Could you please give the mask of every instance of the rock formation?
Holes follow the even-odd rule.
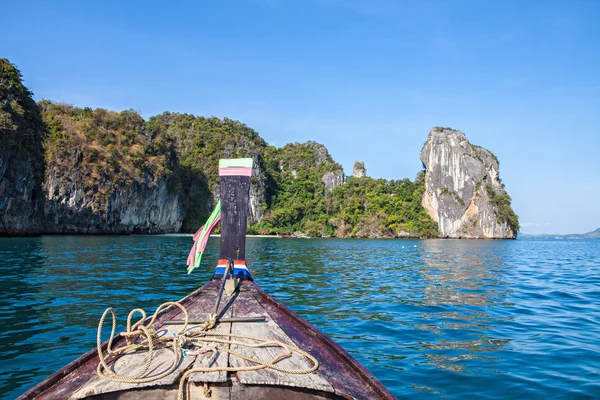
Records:
[[[132,185],[121,185],[112,192],[106,203],[98,205],[93,196],[83,190],[82,177],[75,174],[68,177],[62,177],[57,171],[53,170],[48,175],[44,183],[44,189],[46,196],[44,207],[45,221],[45,229],[47,233],[54,233],[71,234],[75,233],[92,234],[162,233],[174,233],[180,230],[183,217],[178,194],[169,193],[166,179],[153,184],[145,183],[136,183]]]
[[[42,228],[40,216],[41,192],[41,179],[43,175],[43,152],[41,144],[45,131],[39,109],[35,102],[31,99],[32,94],[22,83],[21,75],[17,68],[5,59],[0,58],[0,236],[10,235],[14,236],[39,234]]]
[[[283,147],[278,153],[278,167],[281,172],[285,174],[289,171],[293,179],[297,179],[299,171],[307,172],[312,171],[321,176],[321,181],[324,186],[324,192],[326,193],[343,184],[344,180],[343,170],[340,165],[335,162],[324,145],[313,141],[309,141],[301,144],[299,143],[289,144]]]
[[[267,144],[257,132],[239,121],[166,112],[145,120],[133,110],[117,112],[101,109],[81,108],[45,100],[35,103],[30,92],[22,83],[20,72],[5,59],[0,59],[0,236],[32,235],[43,233],[69,233],[102,234],[192,232],[202,225],[219,196],[218,159],[223,158],[252,157],[254,161],[248,220],[255,232],[264,234],[302,232],[315,236],[362,237],[438,237],[485,238],[515,238],[519,227],[518,218],[510,207],[510,200],[498,175],[498,161],[489,151],[470,144],[462,133],[446,128],[433,128],[420,155],[427,172],[419,174],[414,183],[407,179],[395,181],[367,178],[364,162],[355,161],[352,178],[344,184],[343,168],[334,161],[324,145],[314,142],[294,143],[278,148]]]
[[[40,234],[41,230],[39,207],[39,197],[35,196],[36,188],[36,182],[33,165],[29,160],[9,151],[2,149],[0,153],[0,236],[15,236]]]
[[[359,161],[355,161],[353,168],[353,171],[352,176],[356,178],[359,178],[366,177],[366,169],[364,163],[364,162]]]
[[[44,120],[50,128],[45,144],[46,156],[46,165],[43,189],[45,195],[44,206],[45,233],[117,234],[132,233],[165,233],[178,232],[181,227],[183,216],[178,191],[170,190],[168,178],[174,161],[170,157],[172,151],[168,141],[147,131],[144,119],[133,111],[114,112],[101,109],[82,109],[59,103],[42,102]]]
[[[337,169],[338,170],[330,171],[326,172],[322,177],[322,181],[325,186],[325,192],[328,192],[332,190],[336,187],[341,185],[344,183],[344,179],[343,170]]]
[[[427,140],[421,151],[421,160],[426,170],[425,183],[425,191],[422,201],[422,205],[428,213],[438,224],[441,237],[454,238],[516,238],[519,227],[518,218],[510,206],[510,200],[499,177],[499,164],[497,159],[490,151],[471,144],[462,132],[446,128],[434,128],[430,132]]]
[[[178,189],[181,194],[180,199],[183,204],[184,220],[182,230],[189,232],[196,231],[204,222],[219,198],[218,161],[222,158],[252,157],[254,161],[249,207],[249,223],[254,224],[262,219],[267,198],[267,180],[264,162],[264,154],[267,150],[267,145],[257,132],[240,122],[225,118],[208,118],[186,114],[167,112],[149,119],[148,125],[155,134],[173,143],[177,165],[172,176],[178,181]]]
[[[266,180],[262,165],[261,159],[258,155],[254,155],[252,178],[250,190],[249,203],[249,212],[248,217],[249,223],[253,224],[259,222],[262,218],[264,214],[264,206],[266,203]]]

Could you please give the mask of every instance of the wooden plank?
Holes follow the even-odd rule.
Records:
[[[186,357],[181,359],[176,370],[170,374],[158,380],[144,383],[131,383],[112,381],[97,376],[80,387],[70,398],[73,399],[82,399],[92,395],[122,391],[134,388],[139,388],[165,386],[175,384],[179,379],[185,370],[193,364],[195,357]],[[145,363],[148,355],[147,351],[140,351],[119,356],[115,361],[109,364],[113,372],[119,375],[134,375],[141,370]],[[160,348],[155,350],[150,367],[143,377],[151,377],[160,375],[172,367],[177,357],[171,348]],[[181,327],[172,325],[164,327],[156,332],[159,337],[167,336],[168,337],[179,331]]]
[[[89,381],[96,378],[96,368],[99,362],[97,351],[93,349],[55,373],[26,392],[19,396],[18,400],[25,400],[34,399],[39,400],[62,399],[67,399],[75,392]],[[180,303],[187,307],[203,294],[210,286],[210,282],[180,300]],[[176,317],[181,311],[175,307],[171,307],[162,311],[159,316],[158,322]],[[117,337],[113,343],[115,349],[124,345],[126,341],[121,337]],[[104,342],[102,346],[104,350],[108,342]]]
[[[203,383],[191,383],[188,387],[187,395],[184,399],[195,400],[230,400],[230,389],[229,385],[224,386],[211,383],[209,385],[209,396],[206,396]],[[171,396],[173,397],[166,398],[167,400],[176,399],[176,396]]]
[[[178,391],[177,385],[168,387],[154,388],[150,390],[146,389],[132,389],[127,391],[94,396],[93,400],[173,400],[177,399]],[[222,386],[210,385],[210,397],[206,397],[203,384],[196,385],[191,384],[185,398],[191,400],[230,400],[230,390],[229,386]]]
[[[250,316],[262,316],[267,315],[267,321],[256,323],[232,323],[232,334],[253,336],[271,340],[280,341],[295,347],[294,343],[260,304],[256,300],[251,292],[241,291],[233,307],[233,317]],[[268,385],[291,386],[333,392],[333,387],[323,377],[316,373],[306,374],[289,374],[267,368],[255,371],[237,371],[237,377],[242,384],[255,384]],[[269,361],[282,352],[282,348],[276,347],[252,348],[241,346],[231,345],[232,350],[248,356],[262,360]],[[291,357],[281,360],[276,364],[281,367],[297,370],[309,369],[313,364],[303,356],[296,353]],[[238,367],[255,366],[256,364],[231,355],[229,362],[232,367]],[[241,339],[242,342],[248,339]]]
[[[286,386],[288,387],[275,386],[253,385],[245,385],[240,383],[237,379],[233,379],[231,385],[229,400],[245,400],[249,399],[256,400],[270,400],[274,399],[297,400],[312,400],[341,399],[333,393],[316,391],[312,389],[301,388]]]
[[[211,355],[209,353],[196,356],[190,352],[187,357],[183,357],[177,370],[160,380],[144,383],[135,384],[111,381],[98,377],[93,378],[79,389],[71,398],[76,399],[84,398],[90,395],[151,387],[166,386],[177,383],[185,370],[206,364]],[[190,320],[207,320],[213,309],[217,295],[218,282],[212,282],[205,287],[204,294],[185,306]],[[137,352],[133,354],[121,355],[111,366],[114,372],[120,375],[135,375],[146,362],[147,352]],[[171,367],[173,362],[177,358],[171,349],[161,348],[156,351],[150,368],[144,377],[150,377],[158,375]],[[227,372],[223,371],[207,373],[198,373],[191,376],[189,381],[198,382],[227,382]],[[159,336],[171,336],[181,330],[182,325],[163,325],[156,331]],[[231,316],[231,298],[226,296],[222,299],[219,316]],[[221,352],[213,365],[227,366],[229,356],[228,352]],[[230,324],[220,324],[214,328],[216,332],[230,332]],[[187,331],[197,328],[199,326],[189,325]],[[176,320],[182,320],[182,314],[178,314]]]
[[[250,177],[246,176],[220,176],[220,197],[222,209],[220,252],[220,259],[224,259],[245,260],[245,251],[246,227],[249,208],[249,199]]]
[[[205,373],[201,372],[192,374],[189,379],[190,382],[209,382],[213,383],[218,382],[226,382],[228,379],[228,374],[225,370]],[[190,313],[190,319],[206,320],[213,309],[217,293],[216,290],[211,297],[208,306],[194,308],[194,314]],[[231,304],[234,298],[223,294],[219,311],[219,317],[232,317],[232,308]],[[195,362],[192,368],[206,367],[212,356],[211,352],[205,354],[196,356]],[[229,353],[225,352],[219,352],[218,356],[212,365],[216,367],[227,367],[229,360]],[[220,333],[230,333],[231,327],[230,323],[216,324],[216,327],[211,330]],[[219,346],[229,348],[229,345],[218,344]],[[197,315],[196,312],[202,309],[202,313]]]

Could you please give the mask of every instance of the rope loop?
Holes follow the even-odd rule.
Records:
[[[225,371],[230,372],[253,371],[267,368],[284,373],[293,374],[309,374],[315,371],[319,365],[317,359],[305,351],[295,346],[274,340],[268,340],[264,338],[211,331],[218,320],[216,313],[211,313],[207,321],[202,324],[199,328],[186,331],[188,324],[188,313],[185,307],[177,302],[167,302],[160,305],[148,323],[144,324],[147,319],[145,312],[141,309],[135,309],[130,312],[127,319],[127,330],[119,334],[126,338],[126,345],[112,350],[112,343],[115,337],[116,323],[116,314],[113,308],[107,308],[102,315],[99,322],[97,336],[97,349],[100,361],[97,368],[97,374],[103,379],[134,384],[145,383],[159,380],[171,374],[176,370],[183,356],[212,352],[212,355],[207,365],[187,370],[180,379],[178,393],[178,400],[183,400],[186,380],[192,373]],[[176,307],[180,309],[184,316],[183,328],[173,336],[159,336],[152,327],[161,311],[168,307]],[[133,375],[119,375],[109,367],[107,360],[110,356],[119,356],[125,354],[131,354],[139,350],[148,352],[144,364],[140,371]],[[168,369],[157,375],[147,376],[156,351],[161,348],[172,348],[175,358],[172,365]],[[262,360],[243,354],[231,349],[231,345],[239,347],[255,348],[268,347],[280,347],[283,351],[269,360]],[[292,357],[294,353],[304,357],[310,361],[313,366],[305,369],[289,369],[275,365],[282,360]],[[214,365],[219,355],[224,352],[245,360],[254,365],[239,367],[218,366]],[[105,355],[102,350],[102,329],[106,318],[110,313],[112,317],[112,328]],[[132,325],[131,320],[136,313],[140,313],[143,317]],[[196,351],[187,351],[189,347],[200,349]],[[234,339],[245,339],[248,341],[232,340]],[[137,337],[139,342],[135,343]]]

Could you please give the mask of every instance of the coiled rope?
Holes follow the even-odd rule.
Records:
[[[178,400],[183,400],[186,379],[193,373],[226,371],[228,372],[253,371],[267,368],[287,374],[308,374],[313,372],[318,368],[319,364],[315,358],[307,352],[295,346],[274,340],[268,340],[258,337],[228,333],[208,332],[217,322],[216,314],[211,314],[208,321],[204,322],[200,327],[186,332],[188,325],[188,313],[185,307],[177,302],[167,302],[160,305],[149,322],[144,324],[147,318],[144,310],[138,308],[131,311],[128,316],[126,331],[119,334],[126,338],[127,345],[116,349],[112,349],[112,342],[115,336],[116,324],[116,314],[112,308],[106,308],[99,322],[97,337],[97,348],[100,362],[97,368],[97,374],[102,378],[113,381],[135,384],[151,382],[164,378],[176,370],[183,356],[183,346],[193,346],[199,348],[206,347],[206,343],[219,343],[223,345],[232,345],[251,348],[270,347],[278,346],[282,348],[282,352],[270,360],[259,360],[237,352],[230,349],[225,346],[215,346],[213,356],[206,367],[193,368],[185,372],[180,379],[178,391]],[[179,332],[172,337],[166,336],[159,337],[151,327],[155,322],[160,311],[169,306],[179,307],[184,316],[183,326]],[[140,371],[133,375],[120,375],[112,371],[106,361],[109,356],[116,356],[124,354],[129,354],[142,350],[147,351],[146,361]],[[161,348],[172,348],[175,355],[175,359],[171,367],[158,375],[152,376],[145,376],[151,366],[156,349]],[[242,367],[210,366],[217,358],[218,352],[226,352],[256,365]],[[312,367],[305,369],[293,369],[285,368],[275,365],[281,360],[291,357],[294,353],[300,354],[312,362]],[[110,312],[112,319],[112,327],[108,344],[106,357],[102,351],[102,346],[101,334],[105,319]],[[143,316],[139,321],[132,325],[132,318],[137,312]],[[230,339],[246,339],[257,343],[233,340]],[[133,342],[137,335],[141,340],[137,343]]]

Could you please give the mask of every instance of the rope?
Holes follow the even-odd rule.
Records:
[[[218,321],[215,313],[211,314],[208,320],[199,327],[186,332],[188,324],[188,312],[184,306],[176,302],[166,302],[159,306],[148,324],[143,324],[147,314],[141,309],[135,309],[130,312],[127,319],[127,330],[119,334],[126,338],[126,345],[117,349],[112,350],[112,342],[115,336],[116,324],[116,314],[112,308],[107,308],[100,319],[98,327],[97,340],[97,348],[100,361],[97,368],[97,374],[102,378],[113,381],[135,384],[156,381],[169,375],[176,370],[184,354],[183,345],[201,347],[208,343],[216,343],[251,348],[272,347],[279,346],[283,351],[268,361],[256,359],[230,349],[226,346],[216,346],[212,349],[214,354],[207,366],[194,368],[186,371],[180,379],[178,391],[178,400],[183,400],[186,380],[191,374],[201,372],[215,372],[224,371],[228,372],[253,371],[267,368],[287,374],[309,374],[315,371],[319,365],[318,361],[309,353],[294,346],[275,340],[269,340],[258,337],[228,333],[208,332]],[[182,310],[184,317],[184,324],[180,331],[172,337],[165,336],[159,337],[151,327],[154,323],[160,311],[169,306],[175,306]],[[106,361],[109,356],[116,356],[133,353],[140,350],[147,350],[146,360],[140,371],[133,375],[120,375],[112,371]],[[158,375],[149,377],[145,376],[151,365],[155,352],[159,348],[172,348],[175,355],[175,359],[171,367]],[[219,352],[226,352],[256,365],[241,367],[211,366]],[[279,361],[291,357],[295,352],[311,361],[312,367],[305,369],[296,369],[284,368],[276,365]],[[112,326],[107,348],[107,356],[103,354],[101,346],[101,334],[105,319],[109,312],[112,316]],[[139,321],[132,325],[131,320],[136,313],[140,313],[142,317]],[[142,340],[138,343],[134,343],[134,338],[139,335]],[[230,339],[246,339],[257,343],[234,340]]]

